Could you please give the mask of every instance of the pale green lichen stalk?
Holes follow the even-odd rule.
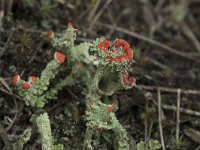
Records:
[[[89,129],[97,129],[112,130],[114,131],[116,136],[115,140],[115,144],[114,146],[115,150],[127,150],[129,149],[128,138],[127,134],[125,130],[119,122],[115,115],[112,111],[112,106],[110,105],[104,104],[100,102],[96,103],[92,103],[94,104],[89,107],[91,107],[90,111],[87,111],[86,113],[88,122],[87,125]]]
[[[24,100],[27,105],[38,109],[43,108],[46,102],[51,99],[56,99],[58,91],[65,87],[67,85],[73,85],[78,84],[88,88],[83,91],[86,95],[85,103],[86,105],[86,113],[87,127],[85,136],[84,149],[93,149],[91,142],[93,137],[94,131],[98,129],[112,130],[115,134],[114,145],[114,150],[129,150],[128,138],[126,130],[121,125],[113,112],[113,105],[105,104],[101,101],[103,97],[113,95],[116,91],[124,89],[129,89],[133,87],[135,83],[135,78],[129,76],[128,72],[133,61],[132,56],[132,50],[129,44],[125,41],[121,39],[116,39],[115,41],[111,42],[102,38],[97,39],[92,43],[87,42],[75,45],[76,34],[78,30],[74,28],[70,22],[66,31],[59,36],[55,36],[53,32],[49,32],[48,35],[54,48],[60,50],[54,54],[54,59],[48,63],[46,67],[42,72],[40,77],[35,77],[27,82],[19,78],[19,75],[15,75],[11,82],[16,86],[16,88],[19,94]],[[36,121],[41,138],[42,150],[59,150],[63,148],[62,145],[53,146],[53,139],[51,133],[50,122],[47,113],[45,113],[37,117]],[[62,63],[70,68],[71,72],[69,72],[64,79],[57,79],[55,85],[51,88],[49,88],[50,82],[55,79],[58,73],[66,71],[66,67],[62,67]],[[67,56],[66,63],[64,63],[66,55]],[[95,76],[94,73],[94,68],[96,68]],[[90,52],[95,55],[91,56]]]
[[[42,73],[40,77],[37,77],[37,82],[33,83],[29,82],[30,86],[30,88],[28,89],[23,89],[23,87],[22,87],[25,81],[24,82],[21,78],[18,82],[16,87],[19,95],[23,98],[26,104],[26,105],[34,107],[39,107],[39,108],[43,107],[46,101],[46,96],[44,95],[45,91],[47,91],[51,80],[55,78],[56,75],[60,69],[61,63],[60,63],[55,59],[51,61],[42,72]]]
[[[20,138],[17,143],[13,144],[13,150],[23,150],[24,145],[28,142],[31,136],[31,128],[27,128],[22,134],[20,137]]]
[[[61,144],[54,145],[54,141],[51,130],[49,117],[47,113],[44,113],[42,114],[36,118],[36,122],[38,130],[38,131],[40,134],[41,140],[42,150],[63,150],[63,145]]]
[[[48,33],[52,44],[55,48],[60,50],[54,54],[62,52],[63,58],[65,54],[67,56],[66,61],[68,61],[67,65],[71,65],[72,69],[71,67],[72,72],[67,76],[63,79],[61,79],[51,88],[49,88],[49,85],[52,80],[55,79],[57,74],[62,71],[62,62],[54,58],[53,60],[48,63],[46,67],[42,72],[40,77],[37,77],[37,82],[33,83],[29,82],[26,83],[30,85],[30,88],[26,89],[22,89],[22,85],[26,82],[20,78],[19,79],[15,84],[15,80],[13,85],[16,85],[16,90],[20,96],[24,99],[26,105],[30,106],[34,108],[43,108],[45,104],[48,100],[55,99],[57,98],[57,94],[59,90],[60,90],[67,85],[73,85],[81,80],[79,79],[84,79],[81,81],[86,83],[85,81],[90,78],[90,75],[87,70],[87,65],[94,61],[96,57],[89,55],[89,48],[92,44],[88,42],[82,43],[76,46],[74,44],[75,38],[76,40],[76,35],[77,29],[75,29],[69,22],[68,27],[64,33],[60,36],[55,36],[53,32]],[[80,69],[76,64],[78,62],[86,65]]]
[[[37,117],[36,121],[37,127],[41,137],[42,150],[53,150],[53,138],[51,132],[52,134],[51,130],[49,118],[47,114],[48,113],[44,113]]]
[[[101,38],[96,40],[93,44],[91,48],[91,52],[96,52],[97,57],[99,58],[99,62],[97,68],[96,73],[89,88],[88,93],[86,97],[86,103],[87,109],[86,114],[86,118],[88,122],[87,125],[87,130],[85,137],[85,141],[84,145],[85,149],[89,149],[91,146],[90,139],[88,139],[88,136],[92,138],[91,134],[93,130],[98,129],[113,130],[116,136],[114,144],[114,150],[129,150],[128,138],[126,130],[122,126],[117,119],[115,115],[112,111],[113,107],[112,105],[105,104],[101,102],[101,98],[106,95],[109,96],[113,94],[117,91],[121,89],[125,89],[132,88],[135,83],[135,78],[128,76],[128,71],[132,62],[133,62],[132,57],[132,51],[129,44],[126,41],[118,39],[111,43],[111,42]],[[90,133],[88,130],[91,130]],[[87,135],[89,133],[91,135]]]

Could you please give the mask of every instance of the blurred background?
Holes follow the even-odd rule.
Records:
[[[160,140],[157,115],[157,107],[158,91],[161,91],[163,118],[162,117],[165,145],[169,149],[184,149],[193,150],[197,149],[200,142],[200,118],[200,22],[200,0],[92,0],[1,0],[0,3],[0,122],[0,147],[7,143],[15,141],[19,133],[29,124],[28,120],[31,113],[29,109],[19,100],[13,102],[8,81],[10,76],[19,71],[25,78],[32,74],[39,74],[44,68],[51,58],[52,53],[51,49],[51,45],[46,36],[48,31],[53,30],[57,35],[66,29],[68,22],[72,22],[75,28],[79,29],[77,43],[85,41],[93,41],[95,38],[105,36],[106,39],[113,40],[117,38],[124,39],[129,42],[133,50],[134,58],[135,62],[132,66],[131,74],[137,79],[137,88],[126,91],[120,91],[117,95],[119,103],[119,110],[117,114],[120,121],[126,129],[130,137],[131,149],[134,149],[136,144],[144,139],[145,135],[150,138]],[[65,141],[66,137],[74,140],[69,146],[72,148],[73,143],[80,143],[80,139],[74,139],[67,134],[59,135],[60,130],[63,126],[67,127],[66,123],[71,121],[68,119],[61,120],[54,118],[55,123],[53,123],[54,131],[61,140]],[[180,124],[180,131],[181,139],[175,139],[176,127],[177,97],[179,97],[181,107]],[[61,105],[66,103],[62,101],[60,102],[54,102],[46,107],[51,112],[53,109],[58,111],[56,115],[64,111]],[[81,90],[79,87],[73,87],[74,94],[68,87],[64,90],[67,94],[60,95],[61,99],[67,95],[74,99],[73,94],[80,96]],[[81,130],[81,119],[77,121],[72,118],[71,123]],[[36,149],[38,145],[32,140],[29,144]],[[60,121],[60,126],[56,127],[57,121]],[[6,127],[6,133],[1,132]],[[75,103],[72,99],[71,105]],[[180,88],[180,93],[176,91]],[[74,133],[79,131],[72,130]],[[109,147],[108,143],[105,147]],[[99,146],[99,149],[104,148]]]

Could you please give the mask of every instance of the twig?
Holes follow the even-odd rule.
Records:
[[[11,14],[12,12],[11,13],[14,2],[14,0],[7,0],[6,3],[6,10],[5,15],[7,16]]]
[[[76,17],[76,20],[74,17],[74,22],[77,22],[81,19],[85,17],[88,13],[89,11],[90,13],[90,11],[93,6],[91,6],[86,9],[87,10],[82,11],[78,17]]]
[[[67,91],[77,100],[80,99],[68,88],[67,87]]]
[[[192,128],[188,128],[190,127],[184,129],[184,133],[194,141],[200,144],[200,132],[199,131]]]
[[[187,114],[188,115],[193,115],[199,117],[200,117],[200,112],[194,111],[189,109],[181,108],[180,107],[180,112],[183,113]],[[176,111],[177,107],[176,106],[166,105],[168,104],[163,104],[162,107],[163,109]]]
[[[1,4],[0,13],[0,28],[1,28],[3,24],[3,20],[5,13],[4,8],[5,10],[5,0],[2,0]]]
[[[181,108],[180,106],[180,112],[183,113],[188,114],[186,115],[191,115],[195,116],[200,117],[200,112],[191,110],[189,109]],[[149,97],[149,98],[146,96],[145,95],[147,92],[144,91],[142,87],[141,89],[141,85],[137,86],[139,88],[137,88],[139,91],[144,97],[144,99],[148,99],[152,101],[155,105],[159,105],[158,104],[154,99],[151,98],[153,97]],[[178,109],[176,108],[178,107],[165,104],[162,104],[162,108],[167,110],[171,110],[175,111]],[[161,87],[157,87],[154,89],[152,90],[155,90],[160,89],[158,90],[163,91],[159,88]],[[180,88],[181,92],[182,94],[183,92],[182,88],[181,90]],[[176,88],[176,92],[177,94],[177,90]]]
[[[158,12],[159,12],[163,5],[165,1],[166,0],[158,0],[158,2],[156,4],[155,11]]]
[[[145,41],[149,43],[157,46],[162,48],[167,51],[176,55],[179,56],[192,60],[197,60],[196,57],[200,57],[200,55],[197,53],[189,53],[181,52],[178,50],[170,47],[164,44],[157,41],[141,35],[135,32],[119,27],[115,27],[115,30],[122,33],[126,34],[138,39]],[[113,28],[113,26],[112,25],[99,22],[97,22],[94,24],[107,28]]]
[[[150,139],[151,135],[151,133],[153,125],[153,121],[151,120],[150,126],[149,129],[149,133],[147,138]]]
[[[0,82],[8,91],[12,91],[11,90],[9,86],[4,78],[0,77]]]
[[[18,109],[18,105],[15,97],[14,96],[14,95],[11,90],[8,84],[4,78],[0,77],[0,81],[6,88],[9,92],[10,93],[12,94],[14,103],[15,105],[15,111],[16,109],[15,115],[12,121],[12,122],[6,129],[7,132],[10,130],[15,122],[16,118],[17,120],[18,112],[19,112]]]
[[[155,59],[145,56],[145,60],[149,61],[149,62],[158,67],[164,70],[170,70],[168,69],[172,70],[172,69],[164,64],[163,64]]]
[[[93,10],[92,8],[87,18],[88,22],[91,22],[92,18],[93,19],[99,5],[101,1],[102,0],[97,0],[93,8]]]
[[[194,111],[189,109],[181,108],[180,107],[180,112],[183,113],[187,114],[188,115],[193,115],[199,117],[200,117],[200,112]],[[175,106],[168,105],[166,104],[162,104],[162,108],[168,110],[170,110],[177,111],[177,107]],[[155,105],[158,105],[156,101],[152,99],[151,99]]]
[[[11,40],[13,35],[15,31],[12,31],[7,40],[4,46],[0,52],[0,59],[4,53],[5,52],[8,45]]]
[[[200,54],[200,43],[193,32],[192,31],[187,25],[188,24],[182,23],[181,26],[182,32],[190,39],[194,46],[198,51]]]
[[[146,111],[145,124],[145,150],[149,149],[148,148],[148,135],[147,137],[148,133],[148,120],[147,122],[148,118],[147,120],[148,106],[148,101],[150,100],[146,99],[146,102],[145,107]]]
[[[177,93],[177,88],[164,87],[154,86],[141,85],[137,85],[137,87],[143,89],[144,90],[153,91],[157,91],[155,90],[159,89],[163,92],[173,93]],[[181,93],[186,94],[196,95],[200,95],[200,90],[196,90],[186,89],[180,89],[181,91]]]
[[[110,18],[109,16],[110,20],[111,23],[112,21],[113,28],[110,28],[110,30],[106,35],[105,37],[108,39],[110,39],[112,34],[115,32],[115,28],[120,20],[122,16],[122,13],[118,14],[116,18],[114,19],[112,12],[112,10],[108,9],[108,11],[110,15],[109,14]]]
[[[41,47],[42,47],[43,43],[44,42],[40,42],[35,50],[33,55],[32,56],[30,60],[30,62],[33,62],[34,58],[35,60],[36,55]]]
[[[7,132],[11,129],[15,122],[17,118],[19,112],[18,107],[18,105],[15,97],[13,97],[13,99],[15,106],[15,111],[16,109],[14,117],[12,120],[12,122],[6,129]]]
[[[0,122],[0,136],[2,139],[5,145],[6,149],[7,150],[11,150],[11,144],[10,144],[8,136],[6,131]]]
[[[167,92],[164,90],[160,90],[163,88],[157,87],[153,87],[153,88],[150,86],[144,86],[144,87],[148,87],[147,88],[143,88],[143,87],[143,85],[137,85],[136,89],[140,91],[139,92],[144,96],[144,99],[147,99],[147,97],[148,96],[145,96],[147,92],[143,91],[146,90],[148,90],[153,91],[159,89],[160,91],[164,91]],[[200,112],[191,110],[190,109],[180,108],[180,112],[188,115],[192,115],[195,116],[200,117]],[[162,108],[167,110],[171,110],[175,111],[178,109],[176,108],[178,107],[165,104],[162,104]],[[182,94],[185,90],[185,94],[196,94],[200,95],[199,94],[196,90],[196,92],[192,91],[194,92],[189,92],[193,90],[186,90],[180,89]],[[156,105],[158,105],[158,103],[151,97],[149,98],[148,99],[150,100]],[[172,93],[174,93],[174,91],[175,90],[177,94],[177,89],[172,89]]]
[[[180,95],[181,91],[179,88],[177,91],[177,113],[176,120],[177,118],[176,123],[176,139],[178,142],[179,138],[180,124]]]
[[[200,146],[199,146],[194,150],[200,150]]]
[[[107,0],[105,4],[104,5],[96,15],[93,19],[91,23],[90,24],[90,28],[89,26],[90,30],[97,21],[102,14],[112,1],[113,0]]]
[[[2,88],[0,88],[0,92],[1,91],[9,95],[13,96],[18,99],[20,100],[24,100],[22,98],[6,90]]]
[[[86,42],[93,42],[95,40],[83,38],[77,38],[77,41]]]
[[[162,149],[165,150],[164,137],[163,137],[162,122],[162,109],[161,104],[162,102],[161,97],[161,93],[159,88],[157,92],[158,96],[158,119],[159,125],[160,137],[161,141]]]

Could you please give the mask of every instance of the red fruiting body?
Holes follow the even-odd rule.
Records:
[[[23,90],[28,90],[32,87],[31,86],[29,82],[24,82],[21,87],[22,87]]]
[[[135,84],[136,79],[134,77],[130,77],[129,80],[130,85],[132,88]]]
[[[89,105],[91,108],[94,104],[94,102],[93,101],[89,101]]]
[[[104,40],[104,41],[98,44],[97,47],[99,49],[103,51],[106,55],[107,58],[108,56],[108,49],[110,45],[110,42],[108,40]]]
[[[107,108],[107,112],[111,113],[113,110],[112,106],[110,106]]]
[[[28,125],[27,128],[28,129],[32,129],[32,125]]]
[[[65,60],[65,55],[64,54],[59,52],[55,52],[54,57],[58,63],[63,63]]]
[[[125,86],[126,85],[133,87],[135,84],[136,79],[133,77],[129,77],[128,74],[122,74],[122,82]]]
[[[30,76],[29,78],[29,82],[34,83],[36,83],[38,79],[36,76]]]
[[[130,61],[131,61],[133,56],[132,55],[132,51],[129,44],[125,41],[123,40],[116,40],[113,44],[114,47],[118,49],[118,48],[122,47],[122,49],[124,53],[124,55],[115,57],[116,58],[109,58],[110,62],[114,61],[119,62],[121,62],[125,59],[129,60]],[[112,51],[114,52],[118,51],[116,50]]]
[[[73,26],[71,22],[69,22],[67,26],[69,27],[67,28],[72,28]]]
[[[72,32],[76,33],[80,30],[76,29]]]
[[[121,56],[117,56],[114,58],[109,56],[109,52],[108,49],[110,46],[110,42],[108,40],[104,40],[104,41],[98,44],[97,47],[97,48],[101,50],[105,53],[106,57],[106,60],[107,58],[110,62],[115,61],[120,63],[121,62],[125,59],[129,61],[131,61],[133,56],[132,53],[132,51],[129,44],[126,41],[122,40],[117,40],[113,43],[111,47],[113,47],[115,48],[110,50],[114,53],[117,53],[119,48],[123,48],[122,49],[124,53],[125,54]]]
[[[123,74],[122,77],[122,81],[124,85],[127,85],[128,83],[128,74]]]
[[[14,86],[16,86],[17,85],[19,80],[20,80],[20,76],[17,74],[12,77],[12,81],[11,81]]]
[[[88,113],[85,109],[83,112],[83,115],[87,115]]]
[[[48,38],[51,39],[54,37],[54,32],[53,31],[49,31],[48,34]]]

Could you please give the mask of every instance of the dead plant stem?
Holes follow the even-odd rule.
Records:
[[[160,137],[161,141],[162,149],[165,150],[164,137],[163,136],[162,121],[162,107],[161,106],[162,102],[161,97],[161,92],[159,88],[157,92],[158,96],[158,117],[159,127]]]
[[[179,88],[177,91],[177,113],[176,120],[177,118],[176,123],[176,139],[178,142],[179,138],[180,124],[180,97],[181,91]]]

